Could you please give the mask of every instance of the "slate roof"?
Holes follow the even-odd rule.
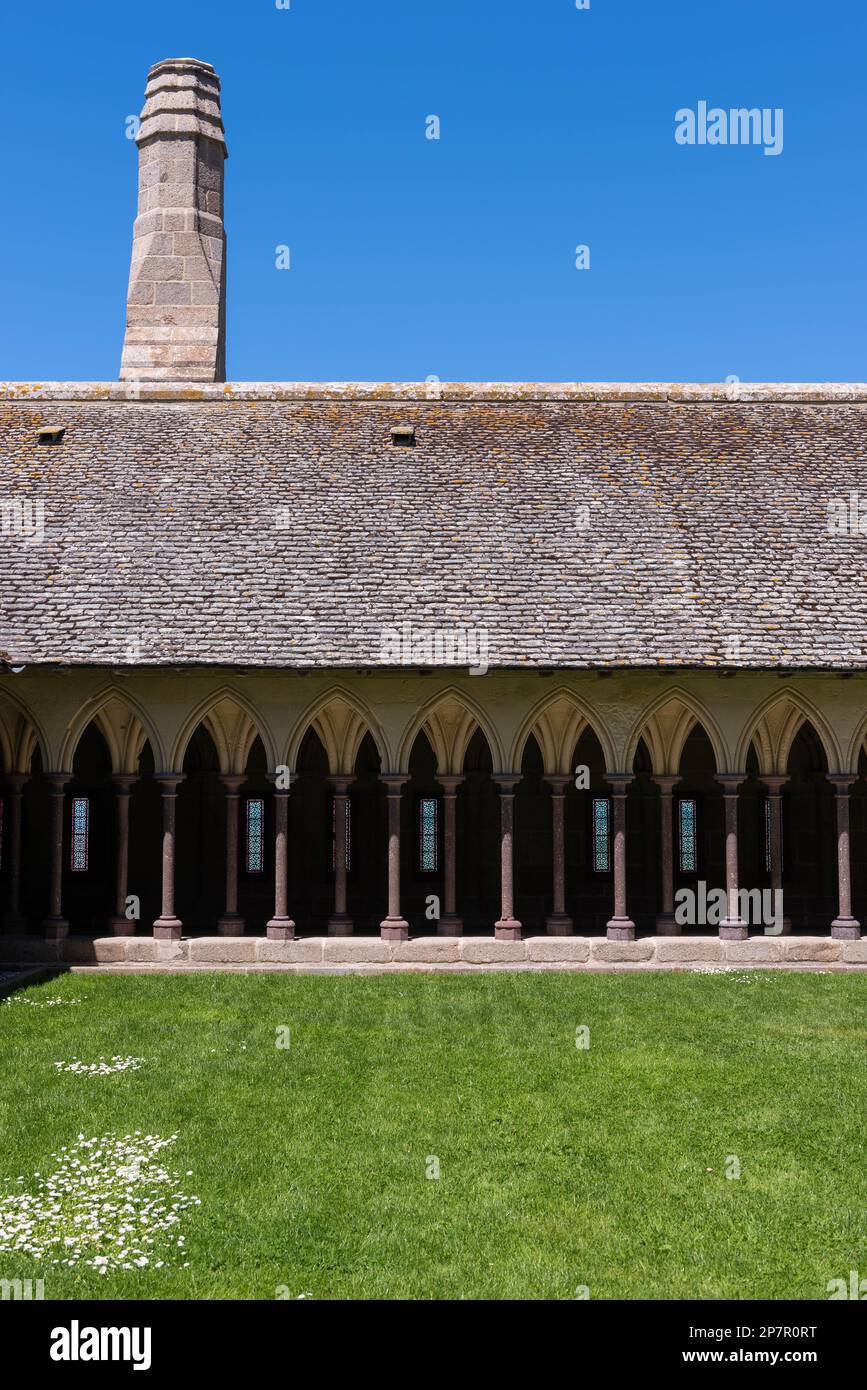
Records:
[[[742,387],[738,401],[723,387],[224,386],[156,388],[77,384],[0,386],[0,505],[26,499],[45,505],[44,541],[0,534],[0,649],[14,664],[207,664],[285,667],[373,667],[395,663],[383,655],[382,630],[484,629],[490,667],[638,666],[844,668],[867,667],[867,535],[828,535],[828,502],[859,492],[867,515],[867,387]],[[416,448],[392,447],[391,429],[407,421],[416,428]],[[66,427],[60,445],[39,444],[36,429],[50,423]]]

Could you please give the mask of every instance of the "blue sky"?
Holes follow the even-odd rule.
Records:
[[[867,380],[867,101],[867,22],[863,0],[619,0],[592,0],[588,11],[566,0],[297,0],[285,11],[270,0],[145,0],[140,4],[43,1],[6,8],[0,122],[3,135],[0,379],[113,379],[118,375],[136,188],[136,145],[125,138],[125,117],[140,110],[148,66],[171,55],[211,61],[221,76],[227,138],[228,376],[235,380],[440,379],[449,380]],[[776,158],[753,146],[680,146],[674,140],[675,112],[705,99],[710,106],[784,109],[784,148]],[[292,270],[274,268],[278,244],[291,246]],[[577,244],[590,246],[590,270],[575,270]],[[426,117],[442,121],[439,141],[425,138]]]

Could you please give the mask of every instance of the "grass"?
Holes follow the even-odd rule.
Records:
[[[52,1171],[51,1153],[85,1135],[180,1134],[163,1161],[201,1204],[182,1215],[189,1269],[172,1253],[161,1270],[72,1271],[0,1252],[0,1278],[44,1278],[46,1298],[274,1298],[279,1286],[291,1298],[573,1298],[580,1284],[595,1298],[824,1298],[827,1281],[867,1267],[863,1130],[867,1101],[867,975],[816,973],[598,975],[521,972],[465,976],[292,977],[284,975],[66,976],[26,991],[36,1001],[58,996],[82,1000],[76,1007],[0,1006],[0,1196],[36,1186],[32,1174]],[[91,1077],[57,1072],[55,1061],[117,1055],[143,1057],[141,1070]],[[590,1027],[590,1049],[575,1048],[577,1026]],[[291,1029],[291,1047],[274,1046],[280,1026]],[[731,1154],[741,1162],[740,1179],[725,1176]],[[436,1156],[441,1177],[426,1177]]]

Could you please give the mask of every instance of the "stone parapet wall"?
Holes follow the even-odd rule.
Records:
[[[262,937],[195,937],[172,941],[143,936],[94,938],[72,937],[52,942],[36,937],[0,937],[0,964],[37,963],[125,968],[166,967],[191,970],[213,968],[360,970],[438,969],[470,972],[489,969],[590,970],[738,970],[752,967],[794,969],[867,969],[867,940],[844,941],[815,936],[756,937],[746,941],[727,941],[705,936],[646,937],[633,941],[612,941],[599,937],[528,937],[518,941],[500,941],[485,937],[424,937],[403,941],[385,941],[375,937],[311,937],[279,942]]]

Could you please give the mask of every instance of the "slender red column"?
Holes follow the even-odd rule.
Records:
[[[719,935],[721,939],[746,940],[749,934],[748,925],[740,916],[738,836],[738,788],[745,778],[743,773],[718,774],[716,779],[724,787],[725,823],[726,897],[727,901],[726,915],[719,923]]]
[[[8,935],[26,931],[26,919],[20,908],[22,804],[23,787],[28,780],[28,774],[11,774],[5,778],[8,789],[8,890],[7,907],[3,917],[3,929]]]
[[[831,934],[833,938],[855,939],[861,936],[860,923],[852,914],[851,890],[849,799],[849,789],[858,778],[845,774],[830,775],[828,779],[835,787],[837,816],[837,847],[839,911],[831,926]]]
[[[495,925],[495,938],[505,940],[520,940],[522,924],[514,914],[514,789],[521,779],[520,774],[495,775],[492,780],[500,787],[501,819],[501,914]]]
[[[238,912],[239,797],[239,790],[246,778],[242,775],[220,775],[220,781],[226,789],[226,868],[225,913],[217,920],[218,935],[233,936],[244,935],[245,922]]]
[[[675,920],[674,909],[673,813],[673,789],[680,779],[677,775],[665,774],[652,777],[660,791],[661,863],[662,909],[656,920],[656,930],[659,935],[680,935],[681,929]]]
[[[402,787],[409,777],[399,774],[383,774],[380,779],[386,784],[388,812],[388,915],[380,924],[381,938],[387,940],[407,940],[409,933],[409,923],[401,916],[400,903],[400,819]]]
[[[338,936],[351,935],[353,931],[353,922],[347,911],[347,876],[346,811],[348,796],[348,784],[354,779],[348,775],[334,775],[327,778],[334,791],[335,819],[335,903],[334,912],[328,923],[328,934]]]
[[[65,787],[70,778],[67,774],[49,773],[46,777],[49,786],[50,808],[50,864],[49,893],[50,909],[49,914],[43,921],[43,930],[46,939],[60,939],[69,935],[69,922],[63,917],[62,910],[63,848]]]
[[[565,789],[571,780],[569,775],[547,775],[543,780],[551,787],[552,827],[553,910],[546,920],[547,933],[553,935],[571,935],[575,925],[565,909]]]
[[[295,923],[288,915],[288,810],[289,788],[275,787],[274,797],[275,817],[275,905],[274,914],[267,924],[266,935],[272,939],[290,939],[294,937]]]
[[[788,780],[787,776],[767,775],[759,778],[768,791],[768,798],[770,825],[770,878],[773,910],[776,911],[777,901],[783,902],[783,857],[781,788]],[[791,920],[784,914],[781,927],[775,923],[775,934],[791,934]]]
[[[612,786],[613,820],[613,852],[614,912],[606,927],[607,937],[612,940],[633,940],[635,936],[635,925],[627,911],[626,856],[626,798],[627,788],[633,779],[630,773],[606,773],[606,779]]]
[[[461,935],[463,931],[463,922],[456,910],[456,803],[457,788],[464,780],[461,775],[445,774],[436,779],[443,789],[444,823],[444,904],[445,910],[438,921],[438,934],[453,936]]]
[[[126,915],[126,902],[128,885],[129,831],[129,814],[131,790],[138,778],[132,774],[117,774],[112,779],[116,792],[116,894],[115,913],[109,924],[114,935],[134,935],[138,926],[134,919],[128,919]]]
[[[162,849],[162,901],[161,916],[153,923],[153,935],[157,938],[179,938],[182,933],[182,922],[175,916],[174,903],[175,840],[175,815],[177,788],[184,776],[176,774],[165,774],[157,777],[162,790],[163,824]]]

